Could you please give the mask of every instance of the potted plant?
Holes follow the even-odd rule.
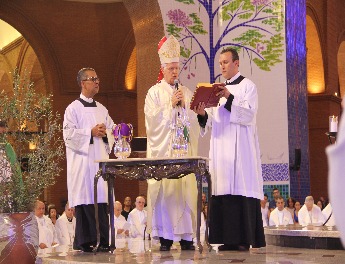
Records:
[[[63,141],[61,137],[60,115],[52,111],[52,96],[36,92],[34,85],[28,78],[25,72],[22,77],[16,69],[13,74],[13,93],[0,92],[0,125],[5,125],[7,129],[0,130],[0,248],[0,263],[15,263],[18,256],[18,263],[30,263],[35,260],[38,241],[38,235],[37,222],[33,214],[33,204],[45,188],[55,183],[55,177],[59,175],[61,168],[59,164],[64,156]],[[23,249],[30,251],[25,253],[31,260],[27,262],[23,258]]]

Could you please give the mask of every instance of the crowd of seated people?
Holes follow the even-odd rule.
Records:
[[[302,226],[307,226],[311,225],[318,226],[324,225],[329,226],[335,226],[334,217],[332,213],[332,209],[331,205],[327,200],[322,197],[315,203],[315,202],[312,196],[307,196],[302,206],[299,200],[296,200],[291,197],[287,198],[285,204],[284,198],[280,194],[279,188],[273,188],[272,195],[273,199],[269,202],[266,193],[264,196],[264,200],[261,200],[261,210],[262,216],[263,226],[284,226],[292,224],[298,224]],[[267,204],[269,205],[267,209]]]
[[[298,224],[302,226],[315,225],[321,225],[334,226],[335,224],[331,205],[322,197],[315,202],[312,196],[307,196],[303,204],[289,196],[286,200],[281,196],[279,189],[275,188],[272,193],[273,200],[269,201],[267,194],[264,194],[264,199],[260,201],[263,226],[285,226],[294,224]],[[70,208],[67,202],[65,210],[60,216],[54,204],[45,205],[42,201],[36,201],[35,208],[35,214],[39,228],[40,251],[52,247],[57,244],[62,245],[68,245],[71,249],[73,244],[76,221],[74,214],[74,208]],[[115,201],[114,206],[114,216],[115,246],[119,248],[129,247],[136,244],[135,240],[146,240],[151,239],[146,232],[147,216],[146,207],[146,200],[144,195],[136,197],[134,205],[130,197],[125,197],[122,205],[120,201]],[[205,235],[208,204],[206,194],[202,193],[202,200],[201,225],[201,242],[204,241]],[[109,234],[109,244],[111,244],[111,237]]]

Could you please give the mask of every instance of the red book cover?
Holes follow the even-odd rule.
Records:
[[[222,83],[216,83],[212,84],[208,83],[198,83],[190,104],[190,108],[192,111],[196,105],[197,107],[200,102],[204,102],[205,104],[205,108],[208,108],[217,106],[219,102],[220,98],[220,97],[215,95],[221,90],[219,86],[224,84]]]

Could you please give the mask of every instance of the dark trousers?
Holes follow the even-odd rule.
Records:
[[[73,245],[75,249],[78,249],[89,246],[96,246],[97,242],[96,224],[95,215],[95,209],[93,204],[86,205],[79,205],[75,207],[76,221],[76,225],[74,245]],[[98,203],[98,215],[100,231],[100,245],[109,247],[109,221],[107,211],[107,203]]]

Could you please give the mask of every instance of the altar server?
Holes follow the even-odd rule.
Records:
[[[93,68],[83,68],[78,72],[77,79],[78,84],[81,88],[81,92],[80,97],[75,100],[66,108],[63,125],[63,134],[66,147],[68,199],[71,207],[75,207],[76,217],[76,234],[74,242],[74,249],[80,249],[87,252],[91,252],[96,244],[96,231],[94,201],[94,178],[99,168],[99,164],[94,160],[108,159],[114,140],[112,135],[112,131],[114,124],[106,108],[101,104],[92,98],[99,92],[100,79]],[[107,183],[100,177],[97,185],[98,201],[98,206],[100,230],[100,242],[99,251],[109,251],[109,225],[107,211],[107,204],[108,200],[107,191]]]
[[[225,244],[218,247],[219,250],[248,250],[251,244],[253,248],[265,246],[265,241],[260,204],[260,200],[264,198],[263,193],[263,181],[261,167],[260,153],[256,123],[256,118],[258,107],[258,97],[256,85],[250,80],[239,73],[239,59],[237,51],[231,48],[226,48],[220,52],[219,62],[221,73],[226,80],[223,86],[218,86],[223,89],[216,94],[221,97],[218,107],[204,109],[206,103],[202,102],[193,109],[197,113],[202,137],[209,131],[211,132],[210,149],[209,155],[210,159],[210,171],[212,179],[212,195],[210,209],[210,219],[209,242],[216,244]]]

